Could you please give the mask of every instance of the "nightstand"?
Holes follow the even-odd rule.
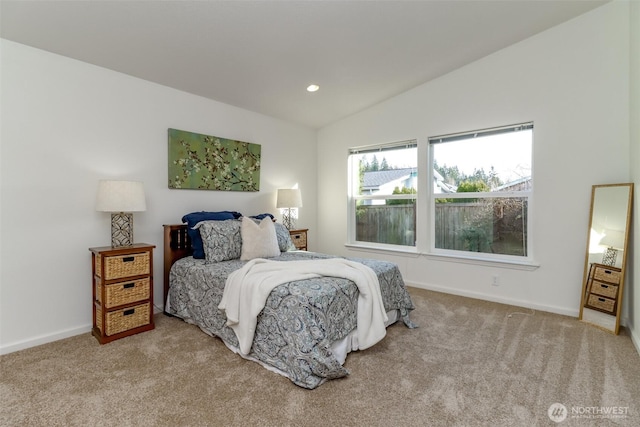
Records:
[[[298,250],[308,250],[307,244],[308,246],[307,235],[308,229],[299,229],[295,230],[289,230],[290,235],[293,243]]]
[[[154,329],[153,310],[153,250],[156,246],[142,243],[124,247],[98,247],[89,249],[92,253],[93,321],[93,335],[103,344],[138,333]]]

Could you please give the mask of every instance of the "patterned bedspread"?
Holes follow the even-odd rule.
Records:
[[[331,349],[331,344],[346,337],[355,328],[358,293],[356,285],[348,279],[321,277],[286,283],[275,288],[271,293],[258,319],[256,332],[249,357],[256,359],[283,372],[296,384],[312,390],[326,380],[346,376],[348,372],[335,357]],[[244,265],[247,261],[233,260],[208,265],[202,260],[188,257],[175,262],[170,273],[170,285],[167,312],[198,326],[207,334],[221,338],[228,345],[237,349],[238,341],[233,330],[226,325],[226,318],[218,306],[221,300],[227,276]],[[397,266],[392,263],[368,259],[350,258],[371,267],[378,276],[386,312],[397,310],[407,326],[413,326],[409,319],[409,313],[414,307]],[[287,252],[272,260],[288,261],[328,258],[332,256],[309,252]]]

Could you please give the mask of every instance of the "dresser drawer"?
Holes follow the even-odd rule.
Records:
[[[298,249],[302,248],[306,248],[307,244],[307,233],[305,232],[301,232],[297,233],[291,233],[291,239],[293,243]]]
[[[110,336],[142,326],[149,325],[150,321],[151,306],[150,301],[146,303],[131,307],[107,312],[105,316],[105,324],[103,330],[102,313],[102,308],[96,305],[96,325],[99,330],[107,336]]]
[[[601,282],[594,280],[592,283],[590,292],[598,295],[613,299],[617,299],[618,290],[618,286],[608,283]]]
[[[594,294],[589,294],[586,306],[592,308],[609,313],[614,313],[615,307],[615,300]]]
[[[595,266],[594,269],[593,276],[595,280],[603,281],[615,284],[620,284],[621,272],[618,268],[606,268],[603,266]]]
[[[150,298],[150,278],[145,278],[132,281],[126,281],[104,285],[99,278],[96,281],[96,298],[98,302],[102,304],[102,292],[104,287],[105,296],[104,307],[109,308],[132,303]]]
[[[102,274],[102,263],[104,263],[104,280],[110,280],[134,276],[150,274],[149,252],[137,253],[113,256],[103,256],[99,254],[95,257],[95,270],[98,277]]]

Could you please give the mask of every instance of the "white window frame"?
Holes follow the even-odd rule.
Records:
[[[418,148],[417,139],[384,144],[356,147],[348,149],[348,197],[347,246],[351,246],[368,249],[380,249],[392,251],[407,252],[417,253],[418,230],[415,230],[416,234],[416,244],[412,246],[360,241],[356,241],[356,223],[355,218],[357,201],[362,200],[384,200],[397,199],[404,200],[408,199],[415,200],[416,216],[416,228],[418,228],[419,208],[418,208],[420,188],[423,186],[420,176],[419,155],[419,149],[416,150],[416,159],[418,175],[418,192],[413,194],[393,195],[361,195],[357,194],[357,187],[359,184],[358,165],[353,155],[360,154],[373,154],[405,148]]]
[[[429,225],[427,233],[428,248],[426,254],[436,256],[484,262],[498,262],[508,264],[518,264],[526,266],[535,266],[532,223],[533,223],[531,214],[534,203],[532,191],[490,192],[436,194],[433,189],[433,185],[426,185],[428,196],[428,219]],[[437,198],[470,198],[471,194],[475,198],[527,198],[527,256],[519,256],[443,249],[435,247],[435,202]],[[469,136],[482,136],[519,130],[518,128],[533,129],[533,121],[519,124],[438,136],[428,138],[427,182],[433,184],[434,155],[433,151],[435,143],[444,143]],[[532,157],[531,179],[534,183],[533,154],[533,134],[532,136]],[[419,181],[424,185],[425,180]]]

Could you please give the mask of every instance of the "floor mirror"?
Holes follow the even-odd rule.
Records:
[[[614,334],[619,332],[627,257],[629,243],[634,187],[633,183],[594,185],[592,189],[590,215],[579,319]]]

